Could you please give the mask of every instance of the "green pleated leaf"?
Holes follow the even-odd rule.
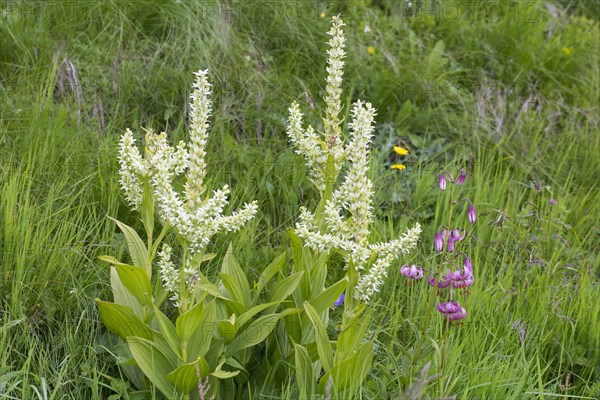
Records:
[[[319,358],[325,372],[329,372],[333,366],[333,358],[332,349],[325,329],[321,321],[317,312],[311,304],[307,302],[304,302],[304,308],[306,313],[313,325],[315,329],[317,348],[319,354]]]
[[[251,320],[253,316],[270,307],[276,306],[282,302],[280,301],[271,302],[262,304],[255,306],[243,313],[238,317],[238,323],[240,327],[243,327],[247,322]]]
[[[227,290],[235,302],[243,306],[243,313],[247,309],[244,291],[239,285],[237,280],[233,276],[226,274],[222,273],[221,278],[223,285]]]
[[[233,256],[232,245],[230,244],[223,261],[221,273],[232,277],[236,284],[236,294],[231,293],[235,300],[244,305],[246,309],[250,307],[251,299],[251,293],[249,284],[246,275]],[[228,291],[229,287],[226,286]]]
[[[259,318],[252,323],[235,338],[226,349],[225,354],[226,357],[230,357],[239,351],[257,344],[263,341],[271,332],[275,327],[278,320],[286,315],[288,315],[300,312],[302,310],[293,308],[295,309],[287,309],[280,313],[266,315]]]
[[[149,276],[143,269],[135,266],[125,265],[120,264],[115,266],[117,273],[122,284],[142,305],[147,305],[152,304],[152,289]]]
[[[209,366],[204,357],[200,356],[197,361],[181,365],[178,368],[167,375],[167,380],[183,393],[188,393],[198,387],[198,370],[202,379],[203,379],[210,374]]]
[[[344,278],[332,285],[316,297],[310,300],[310,304],[314,307],[318,314],[320,314],[332,306],[335,301],[339,298],[346,288],[347,280]]]
[[[283,279],[278,282],[269,293],[269,300],[272,302],[283,301],[295,291],[299,284],[305,272],[298,272],[300,273],[295,273],[286,278]],[[275,311],[276,306],[271,306],[267,312],[271,313]]]
[[[168,398],[175,398],[177,392],[175,386],[166,378],[175,368],[168,358],[152,341],[133,336],[127,339],[130,350],[138,366],[150,381]]]
[[[323,375],[319,381],[319,394],[326,394],[328,380],[332,379],[336,395],[340,398],[353,397],[359,389],[367,374],[370,369],[372,360],[372,341],[362,342],[357,351],[353,352],[351,356],[338,363],[328,372]]]
[[[222,368],[223,366],[226,362],[226,358],[222,356],[221,355],[220,360],[221,360],[219,364],[211,374],[211,375],[220,379],[228,379],[236,376],[241,372],[239,371],[223,371]]]
[[[355,314],[351,320],[347,322],[338,338],[338,349],[335,354],[334,361],[336,363],[350,356],[351,353],[357,350],[363,339],[366,335],[367,330],[369,326],[370,318],[368,315],[361,317],[366,308],[366,304],[362,303],[356,310]]]
[[[166,341],[173,352],[181,359],[181,345],[180,340],[177,334],[175,327],[168,317],[160,311],[158,307],[155,306],[154,309],[155,317],[162,333]]]
[[[293,229],[288,229],[290,248],[293,260],[294,268],[294,272],[304,272],[303,248],[301,238],[295,233]]]
[[[238,327],[239,325],[235,314],[232,314],[229,319],[223,320],[218,321],[218,328],[220,336],[224,339],[226,345],[231,343],[235,337],[237,333]]]
[[[315,381],[314,370],[312,363],[306,348],[294,342],[295,356],[296,379],[300,395],[300,399],[312,399],[314,396]]]
[[[152,332],[146,325],[129,307],[119,304],[107,302],[96,299],[100,315],[105,325],[109,331],[116,334],[124,340],[130,336],[137,336],[148,339],[152,337]]]
[[[140,212],[142,219],[143,224],[149,237],[152,237],[154,226],[154,207],[152,195],[152,188],[150,183],[147,179],[144,183],[144,187]]]
[[[255,294],[255,298],[259,298],[258,297],[266,285],[274,275],[278,273],[282,269],[285,264],[287,257],[287,252],[283,252],[283,253],[276,257],[265,269],[262,273],[256,285]]]
[[[199,320],[193,329],[194,325],[188,325],[189,330],[186,334],[191,331],[191,335],[187,339],[187,361],[197,360],[201,356],[205,356],[209,349],[210,348],[212,339],[217,329],[217,325],[216,304],[214,300],[206,304],[203,308]]]
[[[128,307],[132,309],[132,310],[140,319],[144,318],[142,307],[140,303],[125,287],[122,283],[118,275],[116,268],[111,266],[110,268],[110,272],[111,290],[112,288],[114,302]]]
[[[146,246],[134,229],[123,223],[113,218],[109,217],[108,218],[115,222],[123,233],[127,241],[128,249],[134,265],[144,269],[149,277],[151,278],[152,274],[151,266],[147,259],[148,255],[148,250]]]

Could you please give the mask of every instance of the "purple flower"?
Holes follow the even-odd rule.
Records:
[[[421,279],[423,276],[423,270],[420,266],[413,265],[409,268],[408,265],[403,265],[401,268],[401,272],[403,276],[417,280]]]
[[[459,172],[459,175],[456,181],[456,185],[459,186],[463,184],[465,180],[466,176],[465,170],[461,168]]]
[[[448,301],[450,302],[439,303],[437,304],[437,308],[439,312],[446,313],[453,313],[458,311],[462,308],[461,307],[458,301]]]
[[[449,238],[447,242],[447,247],[449,252],[452,253],[454,252],[455,248],[454,244],[454,240],[451,239],[453,238]]]
[[[434,240],[435,248],[438,253],[442,252],[443,248],[444,237],[446,233],[445,229],[443,233],[439,232],[439,231],[435,233]]]
[[[557,204],[557,200],[555,199],[550,199],[549,203],[552,207],[553,206]]]
[[[471,273],[473,272],[472,265],[472,264],[470,260],[467,256],[465,256],[464,263],[464,267],[468,269]]]
[[[451,282],[448,277],[449,270],[448,270],[446,275],[443,275],[438,284],[437,279],[430,276],[427,277],[428,281],[428,284],[433,287],[435,288],[437,282],[437,288],[444,288],[448,287],[451,283]]]
[[[439,177],[439,187],[441,191],[445,191],[446,187],[446,178],[444,173],[441,173]]]
[[[472,285],[474,281],[474,277],[471,271],[465,266],[463,271],[454,271],[449,274],[449,278],[452,282],[452,286],[458,289],[465,288]]]
[[[461,241],[465,238],[466,234],[466,230],[464,228],[461,235],[460,231],[456,228],[455,229],[448,233],[449,235],[449,239],[447,240],[453,240],[451,241],[457,242]]]
[[[461,308],[457,311],[453,313],[447,313],[446,316],[450,321],[458,320],[463,319],[467,316],[467,314],[466,310],[462,307],[459,307]]]
[[[469,205],[468,212],[468,217],[471,224],[474,224],[476,221],[476,213],[475,208],[472,203]]]
[[[455,249],[455,242],[457,242],[461,241],[465,238],[466,234],[466,230],[463,229],[462,236],[460,232],[456,227],[455,229],[447,232],[444,236],[448,237],[447,238],[447,248],[450,253],[453,253]]]
[[[343,305],[345,297],[345,293],[342,293],[338,299],[334,302],[333,306],[336,307]]]
[[[438,302],[437,306],[438,311],[442,312],[447,319],[451,321],[458,320],[465,318],[467,314],[465,308],[461,307],[458,301],[449,301],[451,302],[439,303]]]

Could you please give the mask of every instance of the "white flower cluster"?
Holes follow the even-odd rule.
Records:
[[[172,249],[169,245],[163,244],[162,250],[157,254],[159,271],[165,289],[172,294],[171,299],[179,307],[179,293],[178,289],[179,283],[179,273],[171,259]]]
[[[287,132],[291,142],[295,145],[297,153],[305,157],[311,179],[319,191],[324,192],[326,184],[326,179],[335,179],[340,170],[345,154],[341,138],[341,132],[339,114],[341,110],[341,90],[345,51],[345,39],[342,27],[345,23],[335,15],[332,19],[332,27],[328,33],[331,37],[328,43],[330,48],[327,52],[328,56],[326,93],[325,100],[324,132],[325,140],[321,140],[313,127],[309,125],[305,130],[303,126],[303,115],[300,111],[298,104],[294,102],[289,109]],[[326,166],[329,156],[332,160],[334,171],[331,177],[326,176]]]
[[[201,198],[204,188],[203,182],[206,172],[205,163],[208,121],[211,112],[210,85],[207,79],[207,71],[198,71],[196,75],[193,92],[191,96],[190,129],[190,138],[189,151],[182,141],[175,149],[168,145],[166,134],[155,135],[150,132],[146,135],[147,146],[143,160],[134,144],[132,132],[128,129],[121,139],[121,149],[119,157],[121,165],[121,184],[129,202],[134,209],[139,209],[142,197],[144,180],[151,183],[161,219],[176,229],[188,241],[192,254],[200,251],[208,244],[211,237],[218,232],[226,232],[238,230],[256,214],[257,208],[256,201],[245,205],[242,209],[227,216],[223,215],[223,211],[228,202],[227,197],[230,189],[226,186],[213,192],[213,197]],[[182,199],[177,191],[173,188],[172,179],[186,171],[185,197]]]
[[[140,154],[138,149],[135,145],[133,135],[130,129],[126,129],[125,134],[121,137],[119,154],[118,157],[120,165],[120,183],[128,202],[133,209],[139,209],[142,201],[143,188],[139,177],[143,177],[147,176],[148,172],[147,164]]]
[[[288,134],[298,153],[305,157],[310,170],[311,177],[323,195],[326,185],[326,170],[328,161],[332,156],[335,166],[335,181],[345,158],[349,163],[344,180],[325,203],[322,215],[318,216],[303,208],[295,231],[304,240],[305,245],[316,251],[325,252],[335,249],[343,251],[347,262],[352,262],[361,275],[354,296],[365,301],[378,291],[387,275],[387,269],[398,255],[407,255],[417,244],[422,229],[418,223],[400,238],[386,243],[369,244],[370,226],[372,219],[373,182],[368,178],[368,164],[369,148],[374,129],[373,124],[376,113],[371,104],[358,101],[354,103],[351,114],[349,142],[344,149],[341,139],[340,121],[338,117],[341,110],[341,86],[343,70],[344,42],[341,19],[334,17],[332,21],[331,36],[327,71],[326,106],[324,124],[326,143],[321,142],[310,125],[305,131],[302,127],[302,114],[297,104],[292,104],[288,121]]]

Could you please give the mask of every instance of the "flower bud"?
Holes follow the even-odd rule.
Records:
[[[466,176],[464,169],[462,169],[459,171],[459,175],[456,181],[456,185],[459,186],[463,184],[465,180]]]
[[[434,242],[435,248],[438,253],[442,252],[443,248],[443,235],[442,233],[438,231],[435,235],[434,238]]]
[[[472,203],[469,205],[468,212],[468,217],[471,224],[474,224],[476,221],[476,213],[475,208]]]

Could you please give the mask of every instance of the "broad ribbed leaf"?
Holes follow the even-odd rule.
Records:
[[[126,239],[129,251],[133,264],[136,266],[144,269],[151,279],[152,273],[151,266],[147,259],[148,255],[148,251],[146,246],[134,229],[123,223],[113,218],[107,217],[116,223],[123,233]]]
[[[315,298],[310,300],[310,304],[314,307],[318,314],[320,314],[332,306],[335,301],[339,299],[340,295],[344,292],[347,282],[345,278],[334,284],[328,288]]]
[[[262,273],[256,286],[255,292],[255,296],[257,299],[259,295],[271,278],[281,270],[285,264],[287,257],[287,252],[283,252],[272,261],[270,265],[266,267]]]
[[[152,303],[152,290],[149,276],[143,269],[135,266],[123,265],[116,265],[115,267],[121,282],[134,297],[143,305],[147,305]]]
[[[281,300],[262,304],[253,307],[247,311],[241,314],[238,318],[238,326],[242,327],[249,321],[251,320],[253,316],[270,307],[275,306],[281,303]]]
[[[273,288],[269,293],[269,300],[272,302],[283,301],[294,292],[298,286],[305,272],[300,272],[290,275],[290,276],[279,281]],[[267,312],[267,313],[271,313],[275,311],[276,306],[271,306]]]
[[[181,344],[174,325],[173,324],[168,317],[161,312],[158,307],[155,306],[154,309],[156,319],[162,333],[169,346],[174,353],[182,360],[181,351]]]
[[[251,293],[249,284],[245,274],[233,256],[232,246],[230,243],[222,265],[222,274],[228,275],[232,277],[236,283],[239,292],[237,292],[240,298],[233,298],[237,301],[243,304],[246,308],[250,308],[251,298]]]
[[[107,302],[96,299],[100,315],[105,325],[109,331],[116,334],[125,340],[128,336],[137,336],[148,339],[152,337],[152,332],[144,323],[129,307],[119,304]]]
[[[240,286],[237,280],[233,276],[223,273],[222,272],[221,278],[223,285],[227,290],[235,302],[236,302],[244,307],[245,312],[247,308],[244,291]]]
[[[139,368],[143,371],[146,376],[167,398],[176,398],[176,387],[166,378],[175,368],[168,358],[152,341],[133,336],[127,339],[130,350]]]
[[[300,399],[312,399],[314,396],[314,388],[315,384],[314,369],[306,348],[298,344],[294,343],[295,355],[295,359],[296,379],[300,395]]]
[[[231,343],[235,337],[237,333],[238,327],[238,323],[235,314],[233,314],[229,319],[223,320],[218,321],[218,328],[220,336],[222,337],[226,344]]]
[[[289,229],[288,231],[291,254],[293,259],[294,269],[295,272],[300,272],[304,271],[303,248],[301,238],[295,233],[293,229]]]
[[[329,372],[324,374],[319,381],[319,390],[320,394],[326,394],[327,390],[327,384],[329,379],[333,379],[334,392],[338,398],[350,398],[355,396],[370,369],[372,360],[372,342],[368,341],[362,343],[356,352],[349,357],[335,365]]]
[[[325,372],[329,372],[333,365],[333,358],[332,349],[325,329],[319,317],[319,315],[312,305],[308,302],[304,302],[304,308],[307,315],[311,321],[315,329],[317,348],[319,354],[319,358]]]
[[[134,313],[141,319],[143,318],[142,306],[138,300],[128,291],[122,283],[115,268],[111,266],[110,271],[111,288],[112,288],[114,302],[131,308]]]
[[[201,378],[204,378],[210,374],[209,366],[204,357],[200,356],[197,361],[181,365],[175,370],[169,374],[167,376],[168,381],[174,385],[183,393],[188,393],[198,387],[198,372],[199,370]],[[198,366],[198,371],[196,369]]]
[[[191,361],[205,355],[210,348],[212,339],[217,329],[216,304],[214,300],[204,306],[202,316],[196,329],[189,338],[187,344],[187,361]]]
[[[300,312],[302,310],[293,308],[295,309],[287,309],[280,313],[276,314],[271,314],[260,317],[251,324],[244,330],[240,332],[230,345],[226,347],[225,356],[230,357],[239,351],[257,344],[263,341],[271,332],[275,327],[278,320],[286,315],[288,315]]]

